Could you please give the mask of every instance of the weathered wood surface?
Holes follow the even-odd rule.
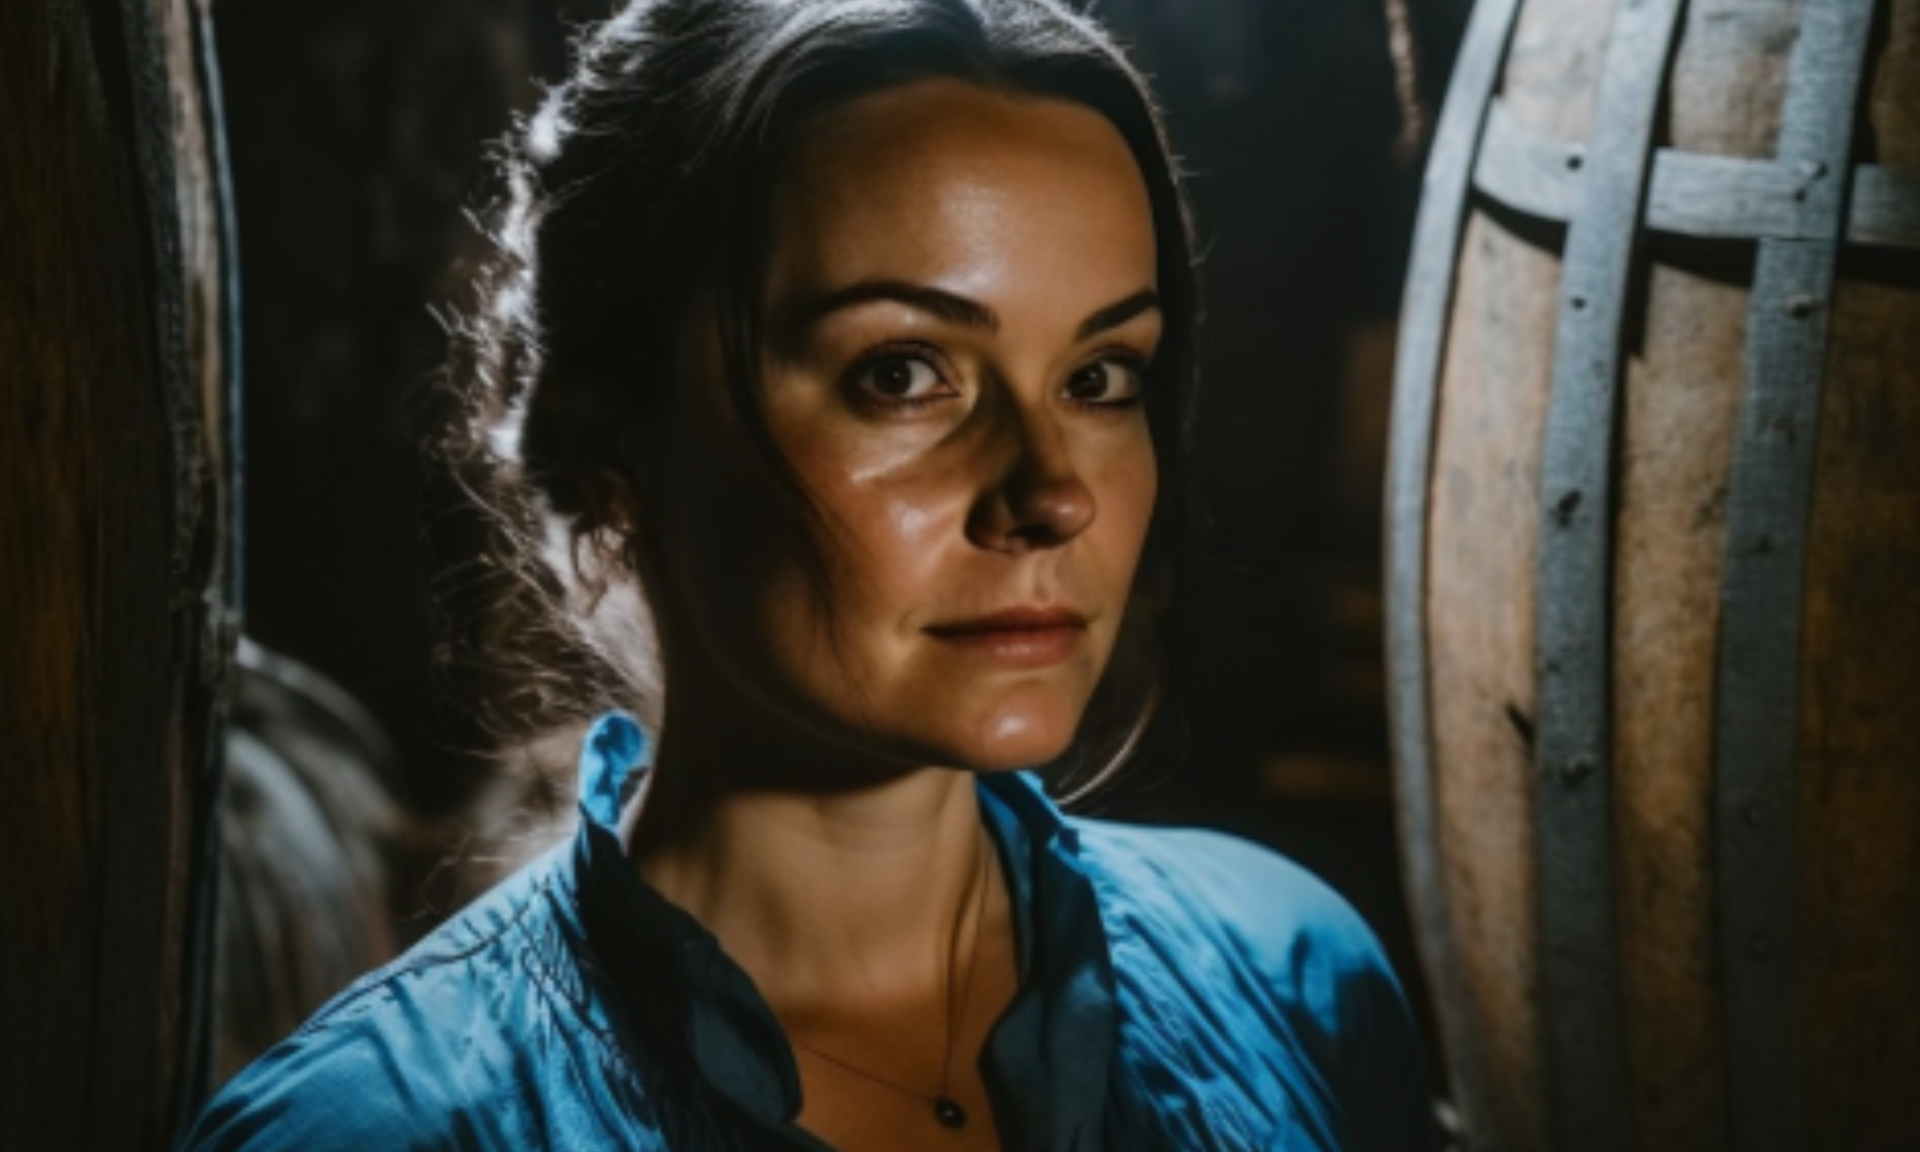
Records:
[[[1753,1152],[1790,1152],[1805,1147],[1811,1132],[1804,1104],[1798,1021],[1779,1008],[1797,999],[1799,964],[1796,710],[1804,588],[1810,559],[1806,535],[1816,462],[1831,315],[1858,103],[1874,8],[1860,0],[1804,0],[1788,69],[1775,155],[1806,174],[1807,237],[1761,239],[1757,244],[1744,343],[1744,377],[1731,462],[1715,668],[1714,792],[1716,957],[1726,1060],[1730,1142]]]
[[[0,1147],[11,1149],[164,1149],[195,1078],[196,880],[201,875],[215,705],[226,656],[223,584],[225,308],[203,97],[195,67],[197,11],[182,0],[25,0],[0,6],[0,380],[0,768],[7,789],[0,822]]]
[[[1719,893],[1749,880],[1720,863],[1714,704],[1733,448],[1752,362],[1747,349],[1756,249],[1729,220],[1759,222],[1751,235],[1803,242],[1817,225],[1775,178],[1803,158],[1781,154],[1781,116],[1803,6],[1794,0],[1694,0],[1688,5],[1653,143],[1659,144],[1643,222],[1648,247],[1634,267],[1610,479],[1612,557],[1604,616],[1611,754],[1601,767],[1611,819],[1610,916],[1629,1077],[1629,1148],[1733,1149],[1733,1114],[1762,1116],[1750,1075],[1731,1073]],[[1430,465],[1424,477],[1424,549],[1396,569],[1395,602],[1414,581],[1423,606],[1425,661],[1394,668],[1397,691],[1424,691],[1428,729],[1395,732],[1396,747],[1423,746],[1430,761],[1431,828],[1408,841],[1411,869],[1430,872],[1452,971],[1435,970],[1436,996],[1458,1001],[1447,1043],[1474,1150],[1563,1148],[1547,1039],[1556,1005],[1543,986],[1540,869],[1560,849],[1536,830],[1540,789],[1551,786],[1537,749],[1536,570],[1543,523],[1541,467],[1567,232],[1591,166],[1595,100],[1616,5],[1585,0],[1527,0],[1488,127],[1489,148],[1520,135],[1543,144],[1490,188],[1469,220],[1451,290]],[[1818,420],[1796,430],[1814,444],[1792,717],[1791,993],[1776,1009],[1795,1046],[1787,1077],[1813,1132],[1770,1136],[1774,1145],[1848,1151],[1920,1145],[1920,779],[1920,414],[1920,263],[1905,240],[1920,204],[1920,2],[1881,0],[1870,47],[1839,268],[1832,296]],[[1705,172],[1761,181],[1766,208],[1712,201]],[[1502,166],[1482,152],[1475,178]]]
[[[1699,238],[1738,239],[1805,239],[1813,236],[1819,222],[1811,219],[1806,192],[1810,175],[1802,164],[1687,152],[1665,147],[1656,152],[1645,217],[1647,231]],[[1488,112],[1486,138],[1474,168],[1474,186],[1494,200],[1523,214],[1564,223],[1573,215],[1580,196],[1587,145],[1556,139],[1521,128],[1497,99]],[[1861,163],[1854,170],[1846,223],[1846,240],[1855,245],[1920,250],[1920,173]]]
[[[1457,286],[1451,272],[1464,243],[1473,161],[1486,125],[1483,109],[1493,92],[1513,28],[1520,0],[1485,0],[1475,8],[1451,76],[1444,114],[1438,123],[1424,175],[1422,208],[1410,250],[1405,316],[1397,344],[1384,515],[1387,526],[1384,566],[1391,595],[1386,602],[1386,664],[1391,675],[1392,753],[1396,765],[1402,851],[1411,859],[1428,863],[1439,859],[1437,794],[1432,764],[1429,638],[1426,622],[1427,482],[1434,465],[1437,396],[1446,348],[1446,324]],[[1407,870],[1409,904],[1430,986],[1447,994],[1431,998],[1451,1065],[1483,1067],[1488,1059],[1458,988],[1475,973],[1463,963],[1463,947],[1453,934],[1460,919],[1449,914],[1448,886],[1433,866]],[[1457,1085],[1458,1110],[1470,1123],[1492,1107],[1473,1081]]]
[[[1642,0],[1615,11],[1595,96],[1579,207],[1569,223],[1556,308],[1552,371],[1536,496],[1535,750],[1540,933],[1537,945],[1541,999],[1555,1008],[1542,1018],[1553,1143],[1565,1152],[1611,1152],[1627,1144],[1631,1130],[1615,917],[1609,611],[1613,569],[1613,469],[1636,266],[1644,246],[1640,217],[1651,175],[1653,130],[1683,10],[1680,0]]]

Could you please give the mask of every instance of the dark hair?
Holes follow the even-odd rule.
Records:
[[[483,215],[495,248],[476,279],[471,307],[452,324],[451,385],[460,405],[441,448],[455,478],[490,521],[488,556],[440,587],[442,604],[459,603],[446,651],[478,648],[462,664],[487,670],[473,689],[492,737],[514,747],[613,705],[654,718],[660,694],[644,600],[633,589],[632,552],[612,496],[622,481],[621,431],[658,415],[669,399],[674,356],[697,299],[712,302],[726,378],[743,413],[758,413],[754,382],[768,246],[769,193],[795,131],[817,113],[866,93],[922,78],[953,78],[1000,90],[1072,101],[1101,113],[1124,137],[1144,177],[1154,217],[1165,331],[1147,389],[1149,421],[1163,475],[1171,479],[1191,397],[1198,306],[1186,206],[1158,113],[1140,77],[1092,19],[1056,0],[640,0],[579,36],[575,69],[499,152],[503,198]],[[762,422],[746,420],[772,462],[781,463]],[[1163,496],[1155,518],[1159,537],[1178,498]]]

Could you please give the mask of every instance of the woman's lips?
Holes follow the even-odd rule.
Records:
[[[1017,667],[1037,667],[1059,662],[1073,655],[1086,635],[1087,617],[1064,608],[1023,607],[1004,610],[975,618],[932,625],[925,630],[935,638],[971,654],[985,656],[995,662]]]

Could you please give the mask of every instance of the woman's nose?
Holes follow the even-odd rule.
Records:
[[[1059,431],[1046,426],[1043,418],[1009,430],[1012,451],[973,507],[967,525],[968,537],[976,546],[992,551],[1013,553],[1060,546],[1085,531],[1093,522],[1097,511],[1094,493],[1075,466]]]

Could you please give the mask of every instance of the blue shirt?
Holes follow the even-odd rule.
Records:
[[[572,842],[530,864],[388,966],[360,980],[227,1085],[200,1117],[184,1146],[200,1150],[519,1149],[826,1150],[826,1145],[791,1122],[801,1109],[800,1084],[789,1042],[753,984],[708,931],[643,882],[614,832],[621,804],[646,764],[645,732],[617,713],[596,723],[581,753],[581,824]],[[980,776],[981,807],[1009,881],[1018,951],[1019,990],[988,1038],[981,1069],[1008,1152],[1263,1150],[1414,1152],[1433,1146],[1420,1049],[1398,986],[1372,936],[1354,911],[1322,884],[1277,854],[1217,833],[1131,827],[1061,816],[1030,775]]]

